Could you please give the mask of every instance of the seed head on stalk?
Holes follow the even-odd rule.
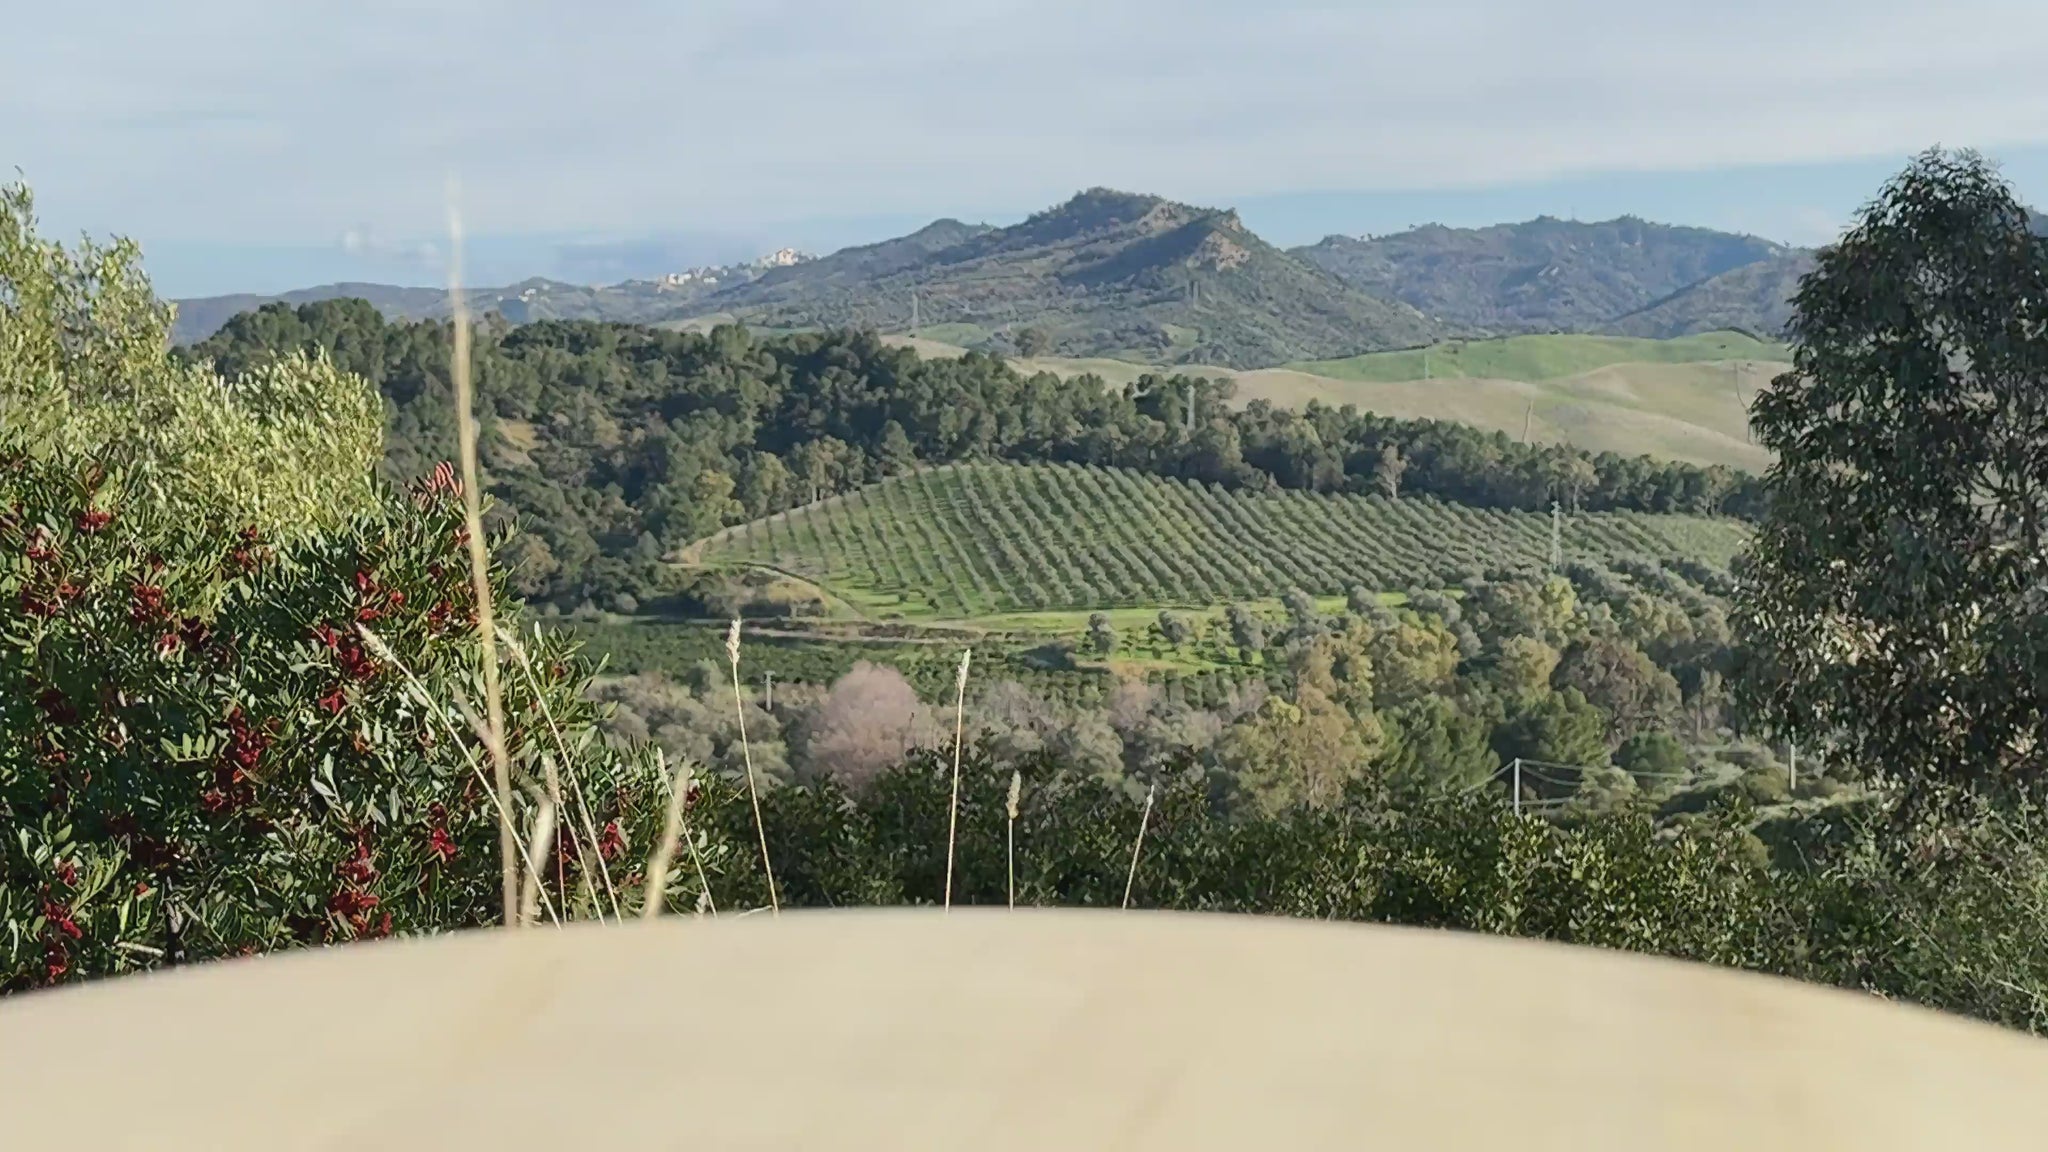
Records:
[[[947,863],[944,898],[944,909],[950,911],[954,871],[960,784],[962,741],[964,730],[964,693],[971,664],[971,649],[963,650],[956,681],[956,735],[949,818]]]
[[[769,893],[771,915],[779,917],[779,902],[766,839],[755,774],[751,761],[751,753],[745,725],[743,700],[739,672],[741,620],[736,616],[731,623],[726,640],[726,648],[732,672],[736,716],[742,745],[749,791]]]

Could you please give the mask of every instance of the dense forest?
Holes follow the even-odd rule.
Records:
[[[568,608],[628,594],[642,600],[664,593],[660,557],[711,532],[931,463],[980,460],[1071,462],[1128,468],[1237,488],[1426,495],[1482,507],[1615,509],[1756,515],[1761,492],[1754,477],[1724,469],[1517,443],[1505,435],[1442,422],[1396,420],[1315,404],[1299,411],[1230,403],[1230,384],[1196,378],[1149,378],[1125,389],[1093,379],[1022,374],[997,357],[927,358],[851,330],[760,338],[737,326],[697,334],[588,322],[545,322],[513,327],[496,321],[482,327],[475,351],[485,463],[492,495],[527,531],[514,560],[522,595]],[[389,408],[384,475],[395,480],[416,476],[455,450],[449,382],[450,328],[438,322],[390,323],[363,301],[328,301],[297,307],[271,305],[235,318],[218,335],[179,354],[231,377],[295,352],[325,352],[338,368],[375,384]]]

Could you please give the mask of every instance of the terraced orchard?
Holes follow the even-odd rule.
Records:
[[[1293,587],[1326,597],[1356,587],[1392,591],[1504,568],[1535,569],[1549,561],[1551,515],[1476,508],[1423,498],[1317,494],[1298,490],[1253,493],[1127,471],[1075,465],[972,464],[923,470],[721,532],[693,550],[702,563],[766,565],[804,578],[874,615],[962,619],[1002,612],[1141,606],[1207,606],[1274,597]],[[1565,516],[1562,535],[1565,558],[1603,562],[1625,556],[1661,560],[1685,558],[1724,568],[1746,537],[1743,525],[1724,519],[1604,511]]]

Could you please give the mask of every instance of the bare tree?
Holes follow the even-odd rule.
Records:
[[[830,776],[851,791],[858,791],[887,769],[901,762],[915,747],[934,746],[943,738],[936,715],[919,700],[911,684],[895,669],[861,662],[837,681],[810,718],[805,746],[810,774]]]

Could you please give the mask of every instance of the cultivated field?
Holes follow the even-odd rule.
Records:
[[[1118,470],[1076,466],[983,464],[925,470],[722,532],[689,550],[697,563],[767,566],[808,580],[873,617],[962,621],[1010,613],[1164,606],[1202,607],[1275,597],[1293,588],[1318,596],[1340,596],[1353,587],[1394,591],[1500,568],[1541,566],[1549,558],[1550,515],[1452,505],[1429,499],[1285,492],[1254,494]],[[1745,529],[1731,520],[1618,512],[1566,516],[1561,540],[1566,559],[1686,558],[1724,567],[1743,541]]]

